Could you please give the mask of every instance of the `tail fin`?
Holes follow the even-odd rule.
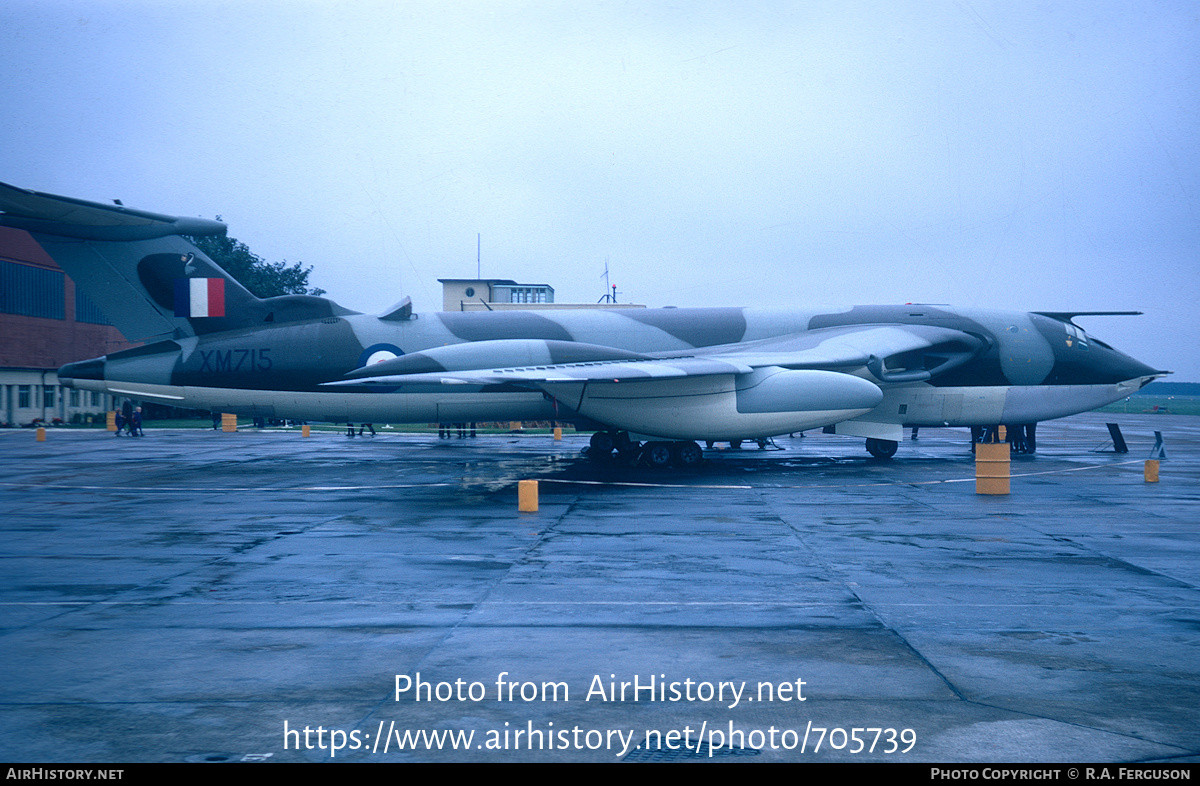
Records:
[[[200,218],[176,217],[31,191],[0,183],[0,225],[27,230],[127,338],[134,341],[174,338],[235,329],[270,322],[322,317],[350,312],[323,298],[295,295],[259,300],[184,237],[225,234],[225,224]]]

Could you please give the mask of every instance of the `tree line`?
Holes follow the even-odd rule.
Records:
[[[309,276],[312,270],[311,266],[305,267],[299,262],[289,264],[286,260],[278,262],[268,262],[252,252],[245,244],[228,235],[189,237],[189,241],[259,299],[289,294],[321,295],[326,292],[322,288],[309,286]]]

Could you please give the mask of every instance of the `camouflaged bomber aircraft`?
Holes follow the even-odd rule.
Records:
[[[1138,312],[1004,312],[925,305],[861,306],[837,310],[725,308],[413,313],[408,299],[379,315],[360,314],[321,297],[296,295],[259,299],[248,292],[184,237],[225,233],[226,226],[216,221],[164,215],[29,191],[0,184],[0,224],[27,230],[129,339],[148,342],[140,347],[63,366],[57,375],[63,385],[174,405],[258,416],[344,423],[569,420],[597,429],[589,450],[593,457],[622,453],[656,464],[693,464],[703,457],[697,440],[739,442],[819,427],[866,439],[868,452],[880,459],[894,455],[904,426],[1013,426],[1032,443],[1035,422],[1079,413],[1119,400],[1163,374],[1092,338],[1071,320],[1082,314]]]

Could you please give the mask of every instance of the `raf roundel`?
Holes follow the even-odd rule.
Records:
[[[370,346],[364,349],[359,358],[358,366],[363,367],[372,365],[398,357],[404,354],[402,350],[394,345],[385,343],[378,343]]]

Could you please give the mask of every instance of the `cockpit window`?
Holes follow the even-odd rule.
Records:
[[[1067,322],[1064,326],[1067,333],[1066,342],[1068,347],[1075,348],[1085,351],[1089,350],[1088,343],[1088,337],[1086,333],[1075,325]]]

